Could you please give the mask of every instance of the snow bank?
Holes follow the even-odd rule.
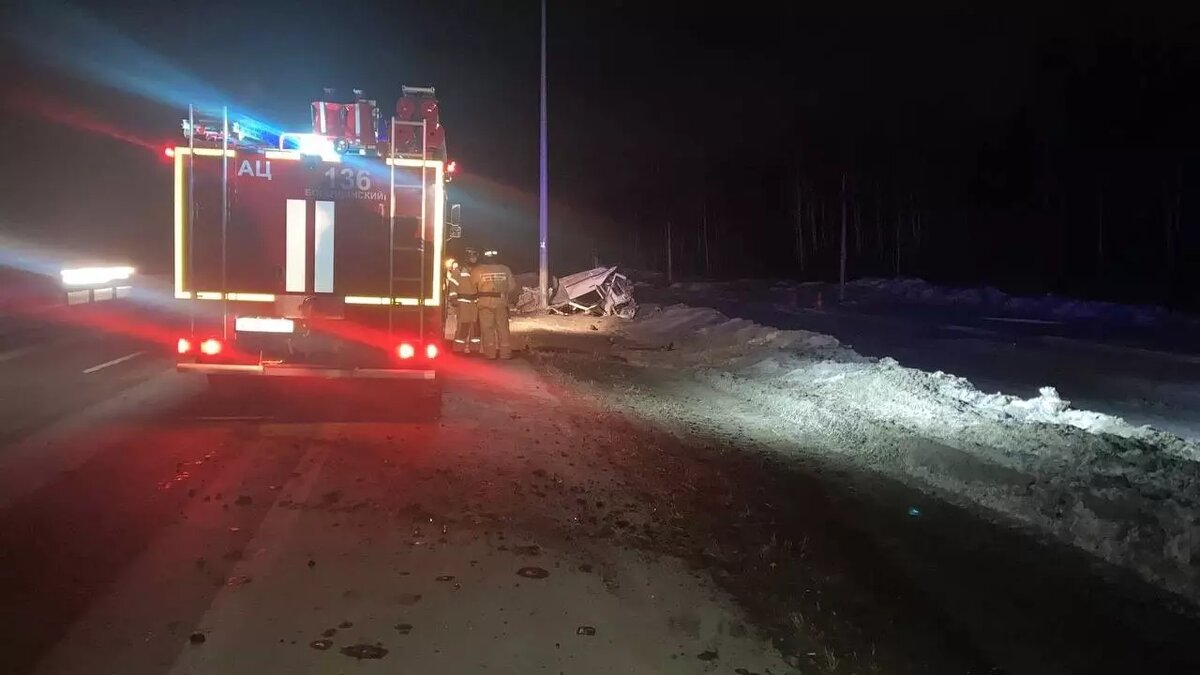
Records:
[[[1149,427],[1135,427],[1116,417],[1073,408],[1049,385],[1030,399],[980,391],[964,378],[902,367],[892,359],[868,359],[842,346],[832,337],[811,332],[782,330],[726,316],[715,310],[678,305],[651,312],[625,327],[626,338],[638,348],[630,351],[630,360],[645,366],[685,369],[703,383],[752,403],[753,409],[778,421],[772,426],[790,438],[789,451],[815,453],[883,473],[962,504],[982,508],[1084,549],[1111,563],[1133,569],[1148,580],[1200,604],[1200,447]]]
[[[826,351],[843,355],[850,355],[835,338],[827,335],[797,330],[783,330],[761,325],[745,319],[731,319],[714,309],[677,305],[662,311],[653,311],[640,317],[625,329],[626,336],[637,343],[670,351],[674,359],[692,366],[712,366],[754,363],[763,353],[795,351],[810,353]]]

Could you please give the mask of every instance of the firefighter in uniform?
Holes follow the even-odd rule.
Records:
[[[456,352],[470,353],[473,349],[478,350],[480,341],[479,334],[478,312],[476,305],[476,286],[470,272],[478,262],[478,253],[473,249],[467,249],[467,260],[451,270],[448,280],[449,295],[456,308],[456,330],[452,349]]]
[[[472,268],[470,275],[474,283],[479,319],[479,324],[482,335],[482,353],[490,359],[500,358],[509,360],[512,356],[512,350],[509,329],[508,304],[510,292],[516,289],[516,282],[510,268],[496,262],[497,252],[488,250],[485,254],[485,262]]]

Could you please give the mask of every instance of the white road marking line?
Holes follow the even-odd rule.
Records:
[[[10,361],[21,357],[37,348],[37,346],[27,346],[0,353],[0,363]]]
[[[82,371],[85,374],[89,374],[111,366],[116,365],[134,358],[144,353],[143,351],[139,351],[93,366]]]
[[[283,507],[276,499],[261,521],[256,532],[242,550],[255,553],[237,562],[229,572],[229,580],[244,577],[251,579],[267,574],[276,563],[283,548],[296,530],[302,510]],[[330,452],[323,442],[310,445],[296,465],[299,476],[288,480],[281,488],[279,495],[288,494],[294,504],[305,504],[314,490]],[[255,610],[246,594],[226,585],[219,590],[195,627],[198,632],[207,633],[231,618],[250,615]],[[216,657],[212,649],[204,653],[185,644],[168,675],[191,675],[195,673],[214,671],[205,664]],[[220,647],[223,641],[232,640],[232,632],[214,633],[209,644]]]

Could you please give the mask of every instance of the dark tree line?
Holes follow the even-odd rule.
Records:
[[[666,270],[668,222],[675,277],[837,279],[843,222],[847,233],[847,266],[849,277],[907,275],[950,284],[993,284],[1017,293],[1051,292],[1200,309],[1200,160],[1199,51],[1158,35],[1043,45],[1026,79],[1026,95],[1002,113],[976,120],[940,114],[936,109],[879,111],[856,126],[823,111],[797,108],[792,138],[670,168],[649,188],[617,196],[629,228],[597,246],[603,257],[662,271]]]

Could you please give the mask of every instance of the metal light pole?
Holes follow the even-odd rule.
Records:
[[[547,123],[547,68],[546,45],[546,0],[541,1],[541,67],[540,90],[540,135],[539,214],[539,304],[542,309],[548,308],[548,286],[549,282],[547,241],[548,237],[548,146]]]

